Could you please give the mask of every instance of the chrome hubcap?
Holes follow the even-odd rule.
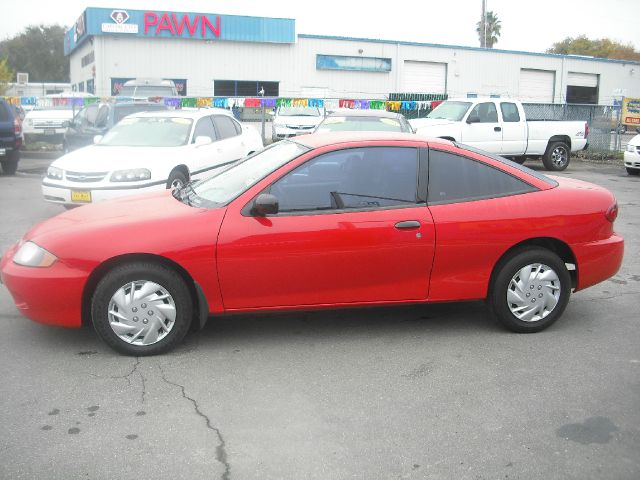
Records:
[[[115,334],[125,342],[135,345],[151,345],[161,340],[169,334],[175,324],[176,308],[173,299],[167,290],[160,285],[151,281],[139,280],[128,283],[117,290],[110,300],[108,308],[109,323]]]
[[[562,147],[556,147],[553,151],[551,157],[552,157],[552,161],[555,165],[559,166],[563,166],[567,161],[568,157],[567,150]]]
[[[180,188],[183,186],[183,182],[179,179],[174,179],[171,184],[171,189]]]
[[[534,322],[543,319],[553,311],[559,301],[561,290],[559,277],[555,271],[546,265],[535,263],[521,268],[512,278],[508,285],[506,297],[509,308],[513,315],[520,320],[527,322]]]

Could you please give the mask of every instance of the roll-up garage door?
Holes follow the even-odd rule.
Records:
[[[443,63],[412,61],[404,61],[404,66],[402,76],[402,86],[404,92],[419,93],[435,93],[442,94],[446,93],[446,77],[447,65]]]
[[[568,72],[567,85],[573,86],[586,87],[598,87],[598,74],[581,73],[573,72]]]
[[[520,73],[519,94],[519,101],[526,103],[553,103],[554,98],[555,72],[551,71],[530,69],[521,69]]]

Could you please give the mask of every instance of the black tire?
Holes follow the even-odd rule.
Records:
[[[188,180],[184,173],[180,170],[176,170],[171,173],[167,182],[166,188],[169,189],[178,188],[186,184]]]
[[[531,333],[540,331],[546,328],[556,321],[562,314],[568,303],[571,291],[571,277],[564,263],[555,253],[543,248],[534,247],[516,250],[499,262],[496,267],[494,279],[491,285],[487,301],[491,314],[509,330],[520,333]],[[522,270],[529,266],[535,266],[532,272],[537,271],[550,278],[544,279],[537,277],[528,280],[521,278]],[[511,309],[524,311],[523,317],[527,317],[530,312],[531,318],[519,318]],[[529,288],[523,289],[521,296],[518,289],[528,284]],[[529,305],[531,301],[531,309],[522,310]],[[559,291],[556,297],[557,287]]]
[[[546,169],[552,171],[560,171],[564,170],[568,167],[570,160],[570,148],[565,142],[559,141],[557,142],[551,142],[548,146],[543,158],[543,163]]]
[[[628,174],[636,176],[640,174],[640,169],[634,168],[625,167]]]
[[[4,175],[15,175],[17,171],[18,164],[20,156],[20,152],[15,150],[8,153],[5,159],[1,160],[0,159],[0,163],[2,167],[2,171]]]
[[[180,276],[169,267],[151,262],[135,262],[116,267],[108,272],[98,283],[92,298],[91,309],[92,322],[96,331],[105,343],[118,352],[132,356],[146,356],[164,353],[174,348],[183,338],[189,329],[193,316],[193,303],[188,287]],[[147,295],[137,298],[130,297],[132,284],[137,292],[158,287],[155,291],[149,290]],[[121,292],[122,298],[128,305],[120,305],[114,300],[117,292]],[[142,337],[149,331],[150,338]],[[171,320],[171,312],[175,312],[175,317]],[[148,328],[147,332],[142,332],[143,328]],[[119,335],[113,328],[120,330]],[[121,321],[118,317],[122,317],[126,321]],[[142,329],[138,332],[138,324]],[[168,294],[167,298],[161,297]]]

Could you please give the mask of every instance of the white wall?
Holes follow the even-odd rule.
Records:
[[[193,96],[213,96],[213,80],[247,80],[280,81],[280,96],[307,96],[309,92],[325,93],[328,98],[384,98],[389,92],[401,92],[404,60],[438,62],[447,64],[446,91],[450,97],[465,96],[469,93],[484,95],[496,94],[514,97],[526,97],[526,92],[519,92],[520,68],[555,71],[555,103],[564,103],[568,71],[600,74],[599,104],[611,104],[614,91],[632,97],[640,97],[640,65],[587,60],[581,58],[541,55],[462,48],[321,38],[298,38],[297,44],[274,44],[154,38],[146,39],[122,36],[95,37],[93,46],[87,41],[71,57],[71,83],[90,79],[91,65],[80,68],[80,58],[95,47],[96,95],[109,95],[111,77],[145,77],[188,78],[188,95]],[[392,58],[392,72],[359,72],[316,69],[316,54]]]

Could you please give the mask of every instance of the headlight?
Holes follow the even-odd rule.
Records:
[[[47,170],[47,177],[52,179],[61,180],[63,179],[63,170],[59,168],[53,166],[49,166]]]
[[[627,151],[631,152],[635,152],[636,147],[634,146],[636,145],[628,144],[627,143],[627,148],[626,146]]]
[[[32,242],[28,241],[21,246],[16,253],[13,258],[14,263],[25,266],[34,267],[49,267],[57,260],[56,256]]]
[[[113,173],[109,181],[116,182],[130,182],[137,181],[146,180],[151,178],[151,173],[148,169],[140,168],[138,169],[120,170]]]

